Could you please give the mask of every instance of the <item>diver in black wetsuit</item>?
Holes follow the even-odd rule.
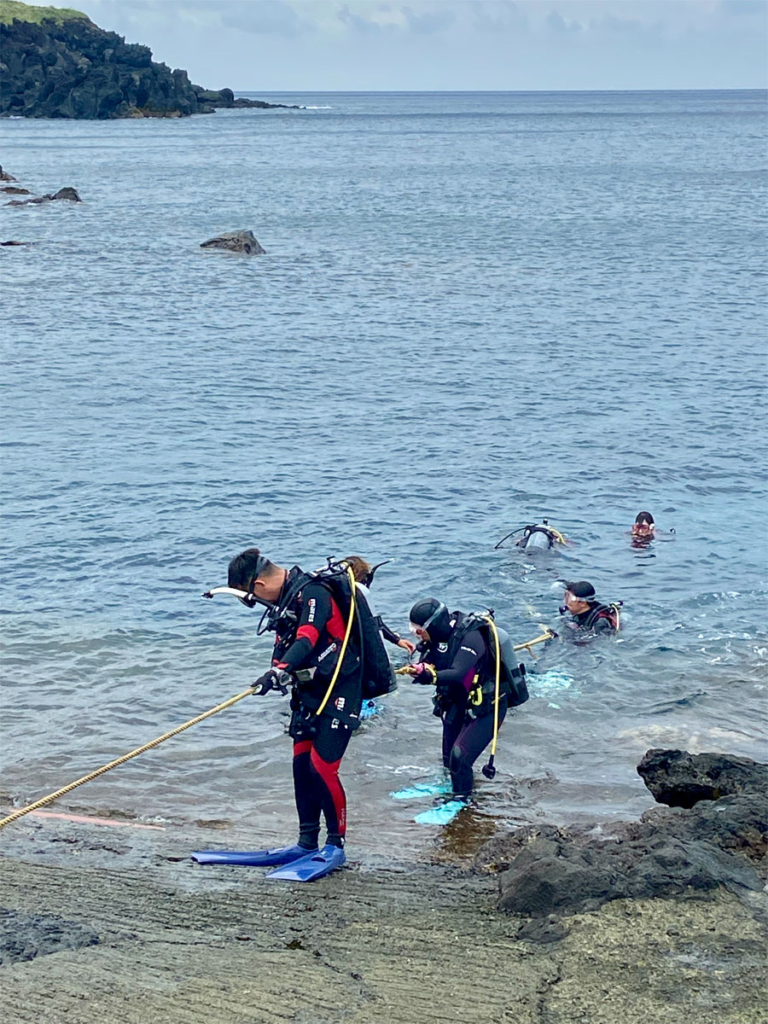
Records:
[[[343,847],[346,830],[346,796],[339,777],[339,767],[353,731],[359,726],[362,697],[361,661],[353,630],[342,667],[326,706],[318,713],[336,667],[347,625],[332,588],[318,577],[309,576],[296,566],[289,571],[270,562],[255,547],[242,552],[229,563],[228,586],[245,592],[248,596],[271,608],[270,626],[276,634],[271,668],[252,684],[257,694],[292,686],[290,735],[293,739],[293,772],[295,799],[299,820],[299,837],[297,846],[264,852],[263,864],[288,864],[317,850],[321,812],[326,819],[327,843],[314,860],[324,857],[332,870],[344,863]]]
[[[403,648],[410,654],[414,652],[415,646],[411,641],[392,630],[375,611],[371,598],[370,589],[376,570],[379,566],[372,567],[367,561],[360,556],[353,555],[345,557],[344,562],[352,571],[358,586],[358,591],[362,593],[365,598],[374,617],[377,621],[380,632],[384,639],[396,646]]]
[[[564,605],[560,610],[561,614],[571,613],[567,623],[571,628],[596,633],[617,632],[620,627],[618,608],[616,605],[605,605],[596,601],[594,585],[586,581],[565,583]]]
[[[412,666],[414,682],[435,685],[436,691],[434,712],[443,722],[442,754],[444,764],[451,774],[454,796],[469,797],[473,787],[473,764],[492,740],[494,729],[493,703],[483,691],[483,685],[495,677],[487,641],[479,628],[465,628],[467,616],[459,611],[450,612],[444,604],[436,599],[430,598],[416,603],[410,611],[411,629],[421,641],[417,649],[423,661]],[[498,723],[503,721],[507,711],[507,698],[502,695],[499,702]]]

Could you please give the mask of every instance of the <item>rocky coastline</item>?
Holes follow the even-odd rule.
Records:
[[[235,97],[232,89],[207,90],[191,82],[186,71],[155,62],[149,47],[130,43],[116,33],[103,30],[76,11],[67,12],[67,18],[56,17],[53,9],[42,9],[0,0],[0,117],[103,119],[156,117],[180,117],[213,112],[220,108],[288,109],[289,105]],[[50,10],[54,16],[37,21],[33,12]],[[7,19],[2,17],[4,4],[8,11]]]
[[[766,832],[763,784],[768,768],[745,759],[650,750],[638,767],[651,791],[667,805],[647,811],[640,821],[573,829],[551,826],[515,830],[446,863],[403,863],[352,854],[348,868],[310,886],[263,884],[259,869],[201,868],[190,863],[188,851],[202,845],[237,846],[244,836],[205,833],[202,827],[170,828],[60,816],[24,819],[3,832],[0,956],[6,1004],[14,1007],[13,1024],[122,1022],[214,1020],[219,1024],[251,1024],[285,1020],[358,1024],[516,1021],[520,1024],[689,1024],[693,1012],[698,1024],[763,1024],[765,1006]],[[607,850],[623,850],[605,880]]]

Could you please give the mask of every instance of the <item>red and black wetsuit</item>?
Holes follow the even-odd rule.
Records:
[[[451,615],[454,635],[445,643],[433,644],[421,654],[424,661],[433,664],[436,670],[436,710],[443,721],[442,753],[444,766],[450,770],[454,794],[467,797],[473,789],[473,764],[492,739],[494,727],[494,715],[488,713],[479,718],[472,714],[469,693],[477,681],[483,683],[492,676],[492,662],[485,639],[479,629],[471,629],[462,635],[460,629],[463,614],[455,612]],[[507,709],[507,699],[502,696],[499,705],[499,725],[503,722]]]
[[[329,843],[342,847],[346,830],[346,796],[338,775],[340,763],[352,733],[359,724],[362,693],[359,653],[354,642],[354,631],[346,652],[343,665],[327,704],[320,715],[316,713],[326,693],[340,654],[346,627],[345,617],[327,585],[311,579],[284,611],[293,612],[298,620],[287,635],[277,637],[273,654],[273,665],[303,676],[308,669],[312,678],[299,681],[294,688],[291,700],[292,714],[289,732],[294,741],[293,778],[300,830],[299,843],[309,848],[317,847],[321,812],[325,817]]]

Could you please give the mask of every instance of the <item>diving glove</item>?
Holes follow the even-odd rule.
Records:
[[[286,695],[288,686],[292,684],[293,680],[292,674],[282,669],[273,669],[267,671],[254,682],[251,685],[254,694],[261,695],[265,694],[271,690],[279,690],[281,694]]]
[[[436,669],[431,664],[425,663],[417,663],[412,666],[413,672],[413,682],[423,685],[431,685],[436,682],[437,674]]]

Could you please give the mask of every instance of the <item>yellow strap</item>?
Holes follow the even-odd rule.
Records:
[[[316,712],[316,716],[320,716],[324,709],[331,695],[341,670],[351,632],[353,622],[356,610],[356,601],[355,596],[357,584],[351,568],[347,565],[347,572],[351,585],[351,598],[349,615],[341,651],[330,683],[321,703]]]
[[[494,730],[491,751],[491,757],[495,756],[499,729],[500,676],[501,669],[500,643],[495,622],[491,615],[483,616],[491,629],[494,638],[496,663],[495,678],[494,717]]]
[[[0,821],[0,829],[13,822],[19,818],[36,809],[52,802],[76,788],[90,781],[174,736],[209,717],[233,705],[247,696],[253,695],[254,691],[250,688],[236,695],[224,702],[199,715],[157,738],[114,760],[93,771],[72,783],[25,807],[17,810]]]

